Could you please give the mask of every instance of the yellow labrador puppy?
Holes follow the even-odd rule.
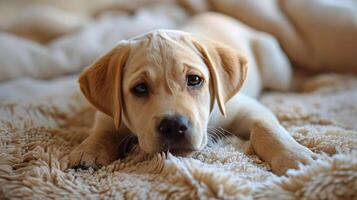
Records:
[[[123,139],[132,133],[136,136],[140,147],[147,153],[154,153],[168,150],[175,153],[194,151],[204,148],[208,140],[207,131],[208,127],[221,127],[241,137],[250,138],[252,147],[258,156],[269,163],[276,174],[283,174],[288,168],[297,168],[299,163],[308,163],[313,159],[314,155],[310,150],[296,142],[282,126],[272,112],[254,99],[259,93],[263,86],[281,89],[287,88],[290,78],[290,71],[288,62],[273,67],[267,66],[261,71],[256,61],[248,66],[247,59],[242,53],[246,47],[247,41],[254,42],[246,32],[246,28],[229,18],[218,14],[208,13],[196,17],[180,31],[168,30],[159,30],[147,33],[126,41],[122,41],[113,49],[98,59],[82,73],[79,80],[82,91],[91,104],[95,106],[98,110],[92,132],[87,139],[72,151],[69,157],[70,166],[83,168],[104,166],[115,160],[119,157]],[[273,53],[268,49],[263,56],[263,51],[259,50],[261,45],[257,45],[256,50],[260,53],[253,55],[266,57]],[[269,83],[267,77],[271,79]]]

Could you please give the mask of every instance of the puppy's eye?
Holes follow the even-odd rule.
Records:
[[[134,87],[132,89],[132,93],[136,96],[140,97],[147,96],[149,93],[149,89],[147,84],[145,83],[142,83],[138,84]]]
[[[195,87],[200,86],[203,82],[203,81],[199,76],[195,75],[188,75],[187,78],[187,86],[191,87]]]

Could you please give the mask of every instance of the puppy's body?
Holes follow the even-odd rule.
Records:
[[[314,155],[311,151],[297,143],[281,125],[274,115],[266,108],[254,99],[264,87],[274,89],[287,89],[290,79],[290,66],[286,60],[275,65],[260,66],[264,63],[274,63],[275,55],[271,55],[270,49],[271,45],[267,48],[258,33],[249,33],[232,19],[216,14],[205,14],[195,18],[181,30],[192,33],[192,35],[182,32],[161,30],[144,35],[130,41],[130,45],[126,44],[121,45],[101,58],[87,70],[83,74],[80,79],[81,89],[90,102],[100,110],[96,116],[96,121],[90,136],[70,154],[70,166],[76,166],[81,165],[85,167],[107,164],[118,158],[121,142],[126,135],[135,134],[138,138],[140,147],[146,152],[151,153],[168,150],[200,150],[207,144],[207,127],[217,128],[221,127],[238,136],[251,139],[252,148],[262,159],[270,163],[274,172],[282,175],[288,168],[297,168],[299,162],[309,163]],[[143,95],[136,94],[137,90],[142,92],[145,87],[150,88],[150,92]],[[245,56],[237,52],[245,52],[250,63],[248,72]],[[248,45],[254,45],[253,52],[249,51]],[[201,79],[200,85],[191,85]],[[211,39],[197,39],[203,36]],[[214,23],[216,28],[211,30]]]

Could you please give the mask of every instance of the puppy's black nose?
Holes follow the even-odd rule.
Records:
[[[165,138],[170,139],[178,139],[185,136],[189,131],[191,127],[191,125],[188,119],[188,118],[185,117],[181,115],[176,115],[172,116],[167,116],[162,119],[158,127],[158,130]]]

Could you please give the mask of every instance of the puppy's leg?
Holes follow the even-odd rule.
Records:
[[[281,91],[285,91],[289,89],[292,75],[291,65],[287,57],[279,45],[278,41],[270,35],[263,33],[258,33],[256,37],[251,42],[253,53],[257,63],[263,82],[264,87],[268,89],[278,90]]]
[[[97,169],[103,166],[107,165],[115,160],[119,157],[121,152],[120,149],[121,142],[123,141],[124,137],[128,136],[129,132],[124,126],[120,131],[115,131],[115,128],[111,118],[97,111],[95,123],[91,132],[92,132],[83,142],[70,153],[69,158],[69,166],[75,168],[81,168],[86,169],[90,167]]]
[[[272,112],[254,99],[242,94],[238,94],[226,104],[227,111],[228,111],[226,119],[217,113],[212,113],[212,126],[221,127],[239,136],[251,139],[251,144],[254,150],[260,158],[267,162],[271,165],[273,172],[279,175],[283,174],[290,168],[298,168],[299,163],[307,164],[311,162],[315,156],[315,154],[305,147],[296,142],[293,138],[279,122]]]

